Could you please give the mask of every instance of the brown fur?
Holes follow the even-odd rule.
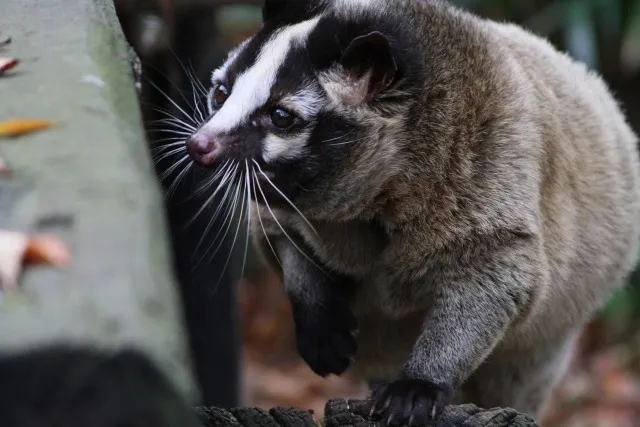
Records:
[[[539,417],[550,389],[565,371],[569,353],[581,328],[621,285],[635,263],[639,247],[640,189],[637,139],[601,78],[552,48],[550,44],[517,27],[484,20],[440,3],[406,0],[393,7],[410,9],[424,45],[426,70],[422,98],[402,112],[410,117],[410,126],[399,119],[376,123],[372,132],[395,135],[393,147],[375,151],[375,143],[360,146],[321,198],[302,197],[295,201],[317,230],[317,235],[294,213],[275,211],[282,226],[304,239],[300,246],[328,269],[351,276],[358,285],[353,309],[359,324],[358,351],[353,368],[368,380],[393,381],[400,372],[429,381],[454,383],[458,390],[457,399],[486,407],[509,406]],[[252,222],[258,245],[285,277],[297,268],[295,262],[279,264],[263,235],[260,222]],[[285,240],[280,228],[262,205],[258,209],[271,243]],[[313,289],[300,289],[309,294],[309,304],[313,305]]]

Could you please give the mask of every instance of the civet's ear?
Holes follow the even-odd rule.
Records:
[[[369,102],[390,87],[395,81],[398,73],[398,69],[393,50],[386,36],[377,30],[368,34],[357,37],[350,43],[344,52],[340,62],[347,78],[353,80],[356,84],[352,86],[355,92],[351,94],[350,103],[355,104]]]

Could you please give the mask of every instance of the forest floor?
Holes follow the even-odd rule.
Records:
[[[244,404],[268,408],[276,406],[292,406],[313,410],[317,417],[322,417],[325,402],[331,398],[366,398],[367,390],[365,384],[350,374],[324,379],[314,374],[296,354],[289,303],[278,280],[264,271],[259,282],[250,283],[246,281],[240,283],[240,301],[243,325],[244,347]],[[628,341],[618,345],[594,346],[595,337],[608,334],[601,323],[595,322],[585,329],[581,343],[574,356],[570,371],[554,392],[541,427],[640,427],[640,376],[631,368],[640,354],[640,341]]]

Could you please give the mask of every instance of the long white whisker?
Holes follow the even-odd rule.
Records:
[[[167,82],[168,82],[175,88],[187,105],[189,105],[189,101],[184,95],[182,90],[177,84],[158,68],[147,62],[145,62],[144,66],[149,66],[154,69],[165,78]],[[172,100],[166,94],[156,87],[156,89],[162,93],[170,102]],[[146,78],[149,83],[153,85],[153,83],[150,79]],[[180,62],[177,57],[178,62]]]
[[[185,139],[191,135],[193,133],[186,131],[169,128],[147,128],[147,130],[154,132],[160,132],[165,133],[171,135],[176,135],[180,137]]]
[[[151,150],[159,150],[165,147],[170,146],[171,146],[176,143],[180,143],[180,144],[184,143],[184,138],[182,137],[169,137],[160,139],[153,141],[154,145],[157,145]],[[164,144],[167,142],[172,142],[169,144]]]
[[[174,57],[180,66],[187,76],[191,78],[191,76],[188,69],[187,68],[170,46],[168,46],[168,49]],[[196,78],[195,73],[195,69],[194,71],[193,80],[200,81]],[[189,58],[189,62],[191,63],[190,60]]]
[[[153,156],[152,155],[152,160],[156,163],[158,163],[163,160],[174,155],[184,151],[184,147],[173,148],[172,150],[165,153],[159,153]]]
[[[266,180],[273,188],[275,190],[279,193],[300,216],[312,230],[317,236],[318,234],[314,226],[310,222],[287,196],[281,191],[277,187],[268,177],[263,171],[257,161],[254,158],[253,162],[259,171]]]
[[[169,112],[165,110],[157,110],[167,115],[169,116],[167,117],[161,118],[159,119],[147,120],[143,123],[147,125],[150,124],[156,124],[161,123],[159,124],[172,123],[178,123],[183,124],[189,126],[193,126],[179,118],[174,116]]]
[[[214,250],[210,259],[213,259],[224,242],[232,225],[235,215],[238,203],[237,204],[240,190],[240,186],[236,185],[235,181],[237,170],[237,166],[234,170],[233,182],[230,185],[236,188],[232,202],[227,210],[226,217],[216,235],[210,244],[204,252],[203,255],[196,263],[200,263],[218,239],[220,237],[219,243]],[[222,232],[223,228],[225,232]]]
[[[175,148],[181,146],[185,143],[183,142],[176,142],[168,144],[167,144],[157,147],[151,149],[150,151],[154,158],[164,153],[168,150],[172,150],[177,149]]]
[[[202,95],[206,96],[207,95],[207,91],[203,84],[202,83],[197,77],[196,73],[190,58],[189,59],[189,63],[190,73],[192,76],[196,84],[196,87],[201,91]]]
[[[273,246],[269,239],[261,217],[259,208],[257,208],[257,214],[259,222],[266,240],[266,241],[270,248],[275,258],[282,268],[283,267],[282,263],[281,263]],[[257,181],[256,176],[252,169],[252,173],[253,189],[254,199],[258,202],[257,194],[256,189],[259,185]],[[264,200],[266,206],[266,200],[262,199]],[[283,270],[284,272],[284,267]]]
[[[362,139],[357,139],[343,142],[339,143],[328,144],[328,146],[334,146],[332,147],[338,146],[352,144],[362,141],[366,140],[366,138],[360,138]]]
[[[213,183],[227,172],[227,168],[230,168],[230,160],[226,160],[223,164],[216,172],[212,177],[207,180],[196,189],[193,194],[189,196],[187,200],[189,200],[200,195],[206,191]]]
[[[149,124],[145,127],[149,130],[157,132],[177,131],[187,135],[189,135],[195,132],[196,128],[192,126],[176,122],[166,122],[162,123],[158,122],[154,124]]]
[[[158,119],[145,121],[146,126],[147,125],[156,124],[177,124],[189,129],[190,130],[194,130],[197,128],[196,127],[178,118],[174,117],[168,117],[166,118]]]
[[[230,191],[233,187],[233,185],[227,185],[226,190],[218,204],[218,205],[207,224],[203,233],[196,247],[194,252],[197,252],[211,228],[214,222],[217,218],[221,211],[223,207],[227,207],[227,213],[224,221],[222,225],[226,224],[226,218],[228,218],[230,207],[227,199]],[[215,192],[206,200],[201,209],[205,209],[212,201],[218,191],[223,188],[223,183],[219,183],[217,188]],[[213,245],[217,239],[223,227],[220,227],[217,233],[212,240],[212,242],[209,247]],[[231,167],[229,167],[229,172],[231,171]]]
[[[180,182],[189,171],[193,165],[193,163],[189,162],[178,175],[174,181],[170,186],[167,192],[167,198],[170,198]]]
[[[176,116],[169,110],[157,107],[155,105],[148,102],[142,101],[143,106],[144,105],[148,105],[152,111],[154,111],[163,114],[165,117],[165,119],[172,119],[176,120],[185,124],[188,124],[192,126],[197,124],[193,119],[193,118],[189,116],[188,118],[192,123],[185,122],[184,120],[179,117]]]
[[[351,144],[362,141],[364,141],[368,138],[366,137],[359,137],[361,138],[356,138],[341,142],[329,144],[326,144],[326,146],[338,146],[342,145]],[[335,138],[338,139],[340,138]]]
[[[233,178],[231,184],[225,185],[228,178],[225,178],[220,182],[211,196],[206,201],[207,205],[211,204],[216,194],[223,189],[225,189],[222,200],[223,201],[227,199],[229,193],[233,187]],[[220,202],[212,215],[213,218],[216,218],[219,214],[225,203]]]
[[[205,119],[199,106],[199,102],[197,101],[196,90],[194,86],[194,83],[192,78],[190,76],[190,83],[192,88],[192,92],[195,109],[195,112],[198,114],[200,122],[203,123],[205,122]]]
[[[271,242],[264,226],[263,222],[261,218],[259,206],[256,211],[261,228],[266,241],[276,261],[280,266],[283,274],[287,279],[292,280],[290,276],[289,276],[277,254],[276,250]],[[253,185],[252,191],[253,189],[254,199],[258,205],[258,199],[256,190],[256,186],[258,189],[260,185],[257,179],[257,175],[255,173],[252,168],[251,172],[253,173],[252,179]],[[263,196],[263,201],[266,207],[267,201]]]
[[[165,96],[168,101],[172,104],[190,120],[191,120],[194,125],[198,125],[197,124],[190,115],[186,113],[182,107],[181,107],[154,83],[153,82],[149,80],[149,83],[157,90],[163,95]]]
[[[319,143],[319,144],[323,144],[337,140],[341,139],[350,135],[351,135],[357,131],[353,130],[343,134],[339,135],[335,137],[324,140]]]
[[[220,282],[232,257],[235,246],[238,236],[244,212],[245,206],[247,201],[245,197],[242,198],[242,203],[234,237],[229,250],[229,253],[219,277],[214,286],[214,289],[216,289]],[[238,187],[243,187],[243,183],[244,179],[244,171],[241,171],[241,175]],[[212,258],[216,256],[217,250],[216,250],[211,257]],[[242,192],[244,197],[245,192],[243,188]]]
[[[302,250],[299,247],[286,231],[279,221],[268,203],[264,194],[260,186],[258,186],[258,189],[261,193],[266,206],[272,217],[279,227],[283,233],[288,239],[291,243],[300,253],[302,255],[309,261],[325,275],[329,276],[323,268],[321,267]],[[254,170],[254,175],[257,181],[258,180],[257,176]]]
[[[234,178],[238,168],[238,164],[236,164],[234,168],[230,168],[225,174],[225,175],[219,183],[216,189],[210,196],[200,209],[196,213],[192,219],[188,222],[186,226],[190,226],[206,208],[208,205],[214,198],[217,193],[223,188],[230,177]]]
[[[245,179],[247,207],[247,226],[245,240],[245,247],[241,271],[241,277],[244,277],[244,274],[246,263],[249,245],[250,232],[251,218],[251,189],[250,170],[248,160],[245,160],[245,170],[246,172]]]
[[[180,165],[184,162],[189,160],[188,156],[185,155],[160,175],[160,180],[163,181]]]
[[[202,87],[202,84],[195,74],[195,69],[193,75],[180,59],[176,53],[169,46],[169,50],[172,54],[184,72],[186,76],[189,81],[192,88],[194,105],[193,104],[194,111],[196,111],[202,123],[206,120],[205,119],[199,107],[199,104],[196,98],[196,87],[194,86],[194,82]],[[189,102],[181,91],[178,91],[188,105]],[[202,94],[206,97],[207,93],[206,90],[203,90]],[[196,124],[194,119],[190,117],[194,124]],[[169,101],[172,102],[170,98]]]

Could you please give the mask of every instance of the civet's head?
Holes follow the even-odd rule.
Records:
[[[187,149],[191,158],[200,165],[217,169],[222,165],[235,164],[265,191],[254,196],[261,203],[263,194],[271,204],[284,194],[309,216],[319,218],[354,217],[374,203],[394,175],[401,174],[398,159],[403,141],[402,132],[410,116],[412,94],[418,92],[421,62],[413,52],[417,50],[411,33],[397,16],[399,0],[267,0],[263,10],[264,25],[255,35],[232,51],[224,64],[213,72],[209,101],[210,117],[187,141]]]

